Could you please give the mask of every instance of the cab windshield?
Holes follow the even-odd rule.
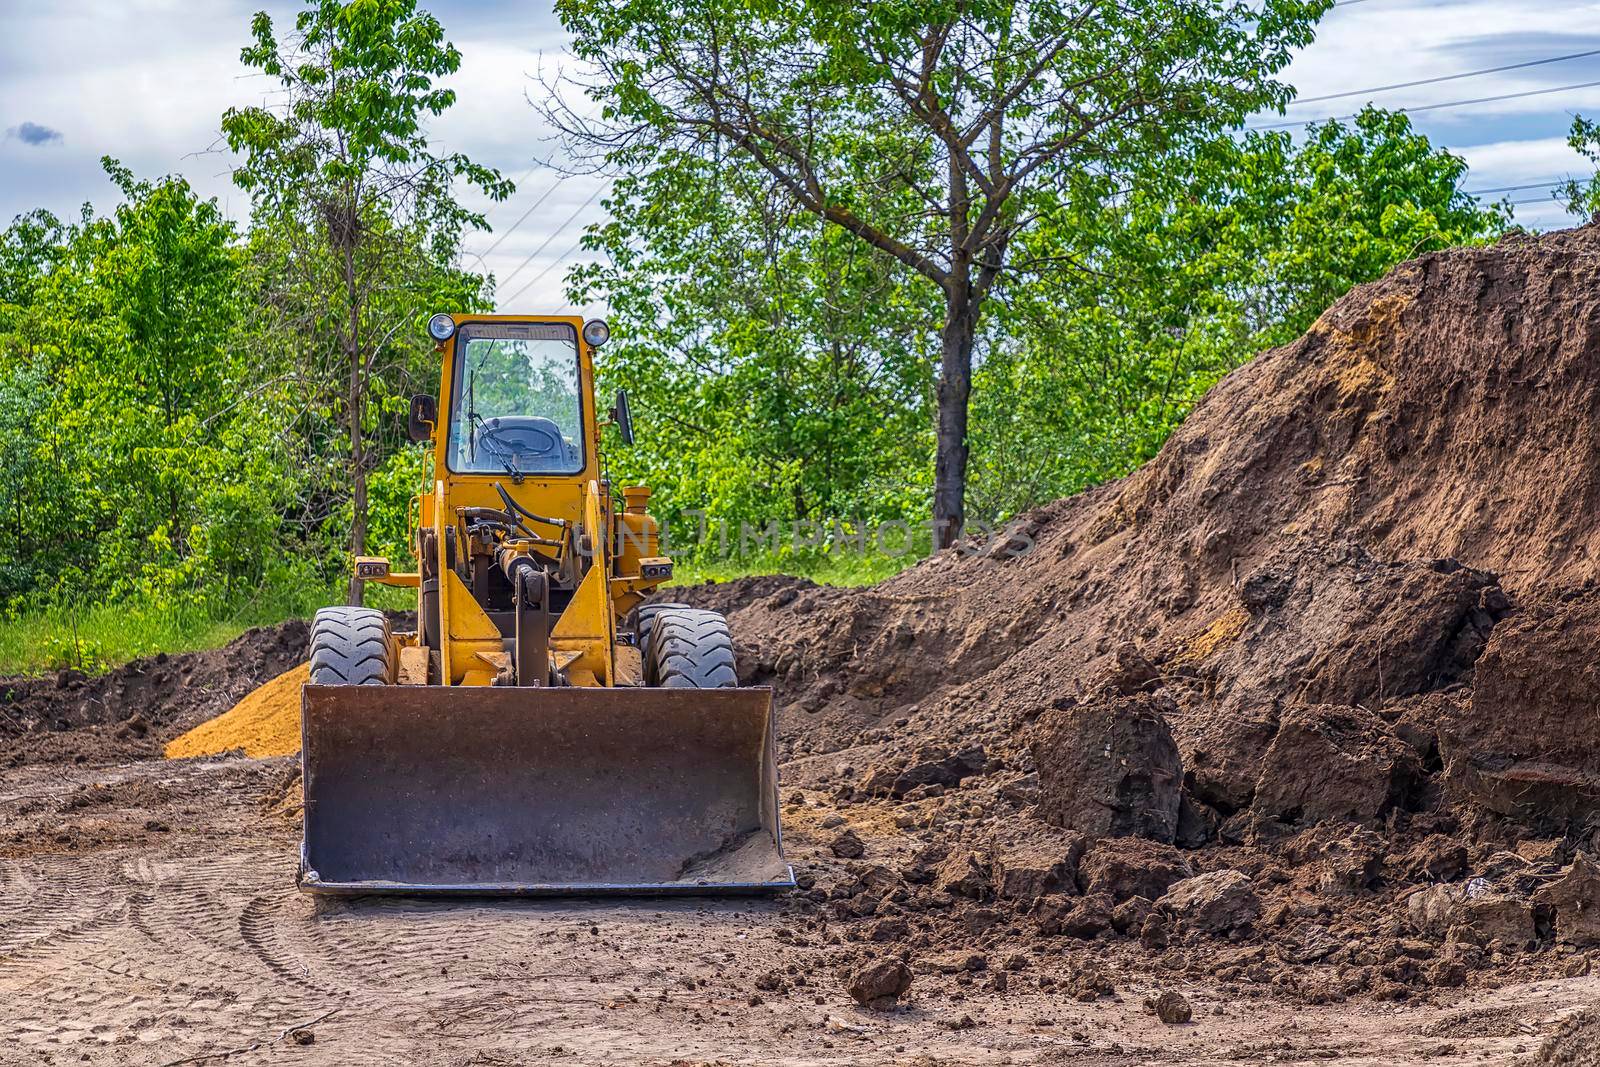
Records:
[[[582,421],[577,334],[571,325],[555,323],[468,323],[458,330],[448,467],[457,473],[575,474],[583,470]]]

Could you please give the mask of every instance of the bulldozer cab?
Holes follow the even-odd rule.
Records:
[[[447,464],[451,470],[465,474],[504,474],[516,479],[531,476],[580,476],[589,457],[584,430],[583,378],[577,333],[570,325],[549,323],[468,323],[458,331],[448,424]]]
[[[593,357],[610,333],[603,322],[572,317],[435,315],[427,324],[441,360],[440,392],[412,401],[411,436],[432,446],[433,476],[413,502],[416,570],[395,572],[386,558],[357,558],[358,578],[416,589],[417,629],[397,632],[382,613],[359,607],[324,608],[313,625],[311,677],[302,702],[305,815],[301,886],[315,892],[511,893],[744,892],[792,887],[793,875],[781,854],[771,692],[738,686],[731,639],[722,616],[681,605],[646,604],[649,595],[673,574],[642,486],[614,490],[605,475],[602,426],[616,425],[624,442],[633,434],[625,396],[605,415],[596,406]]]

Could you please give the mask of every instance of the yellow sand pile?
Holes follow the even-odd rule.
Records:
[[[203,723],[168,743],[164,751],[166,758],[175,759],[218,754],[240,749],[249,757],[271,757],[298,753],[301,743],[301,690],[309,676],[309,663],[304,663],[281,674],[253,690],[228,711]]]

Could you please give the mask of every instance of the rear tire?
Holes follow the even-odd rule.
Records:
[[[318,685],[391,685],[395,675],[392,662],[389,624],[385,614],[374,609],[341,606],[325,608],[317,612],[313,623],[310,648],[310,683]]]
[[[738,684],[732,641],[725,618],[720,613],[674,605],[660,605],[652,612],[643,642],[647,685],[681,688],[735,688]]]

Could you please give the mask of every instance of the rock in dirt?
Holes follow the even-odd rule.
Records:
[[[1459,841],[1441,834],[1434,834],[1426,838],[1414,847],[1405,861],[1405,873],[1414,880],[1440,882],[1455,881],[1466,869],[1469,857],[1466,847]]]
[[[1153,900],[1161,898],[1171,885],[1194,874],[1181,852],[1171,846],[1136,838],[1124,838],[1099,841],[1085,856],[1080,865],[1080,873],[1085,893],[1106,895],[1118,903],[1140,896]]]
[[[1183,995],[1175,991],[1167,990],[1146,1002],[1147,1008],[1154,1013],[1162,1023],[1170,1025],[1185,1024],[1191,1022],[1193,1013],[1191,1004]]]
[[[1593,651],[1600,643],[1600,590],[1584,590],[1528,603],[1496,629],[1475,669],[1472,698],[1442,725],[1438,744],[1452,783],[1483,808],[1527,821],[1581,823],[1600,811],[1600,748],[1593,739],[1600,734],[1600,671]]]
[[[1138,694],[1131,696],[1097,696],[1064,709],[1054,709],[1039,720],[1033,742],[1033,753],[1040,780],[1040,815],[1049,823],[1096,837],[1141,836],[1170,844],[1176,835],[1182,767],[1167,715],[1177,711],[1171,700],[1160,695]]]
[[[1533,1062],[1542,1067],[1600,1067],[1600,1009],[1588,1008],[1574,1014],[1558,1023],[1555,1029],[1540,1045]]]
[[[1580,852],[1556,881],[1548,883],[1535,894],[1535,900],[1554,908],[1555,935],[1559,943],[1578,948],[1600,947],[1600,869]]]
[[[1216,811],[1207,805],[1198,801],[1185,789],[1181,794],[1178,818],[1174,842],[1181,848],[1193,850],[1201,848],[1217,837],[1220,831],[1221,819]]]
[[[899,1000],[910,988],[913,976],[910,968],[905,961],[897,957],[884,957],[866,962],[851,973],[847,981],[847,992],[859,1003],[874,1010],[883,1011],[893,1010]]]
[[[865,845],[861,838],[852,830],[847,829],[836,836],[830,843],[829,848],[834,856],[845,859],[859,859],[865,855]]]
[[[1482,879],[1473,879],[1462,885],[1435,885],[1411,894],[1406,903],[1407,919],[1412,928],[1424,935],[1483,946],[1498,941],[1509,947],[1521,948],[1537,937],[1532,904],[1524,898],[1497,889]]]
[[[1186,711],[1175,730],[1185,771],[1185,783],[1194,800],[1230,814],[1248,806],[1253,799],[1263,760],[1279,727],[1279,711],[1273,700],[1247,701],[1226,708],[1209,701]]]
[[[986,969],[988,964],[987,958],[983,953],[969,950],[958,950],[922,958],[918,961],[916,969],[929,973],[950,974],[980,972]]]
[[[1332,818],[1364,822],[1376,820],[1397,804],[1421,772],[1415,754],[1381,718],[1358,706],[1314,705],[1288,711],[1264,759],[1253,810],[1261,817],[1308,825]]]
[[[875,767],[869,771],[860,788],[869,795],[903,798],[918,788],[930,787],[953,788],[969,777],[982,773],[986,763],[986,753],[982,745],[968,747],[953,753],[940,745],[929,745],[919,748],[911,760],[901,765],[886,764]]]
[[[1238,870],[1221,870],[1200,875],[1176,883],[1156,902],[1156,906],[1183,922],[1186,928],[1210,934],[1223,934],[1232,930],[1250,926],[1261,914],[1261,904],[1249,876]]]
[[[1317,857],[1317,889],[1326,896],[1333,898],[1358,896],[1378,886],[1384,866],[1385,855],[1384,840],[1377,832],[1364,828],[1355,828],[1329,836],[1325,828],[1311,832],[1308,854]]]
[[[1001,899],[1028,902],[1053,893],[1074,893],[1078,891],[1077,869],[1088,843],[1084,835],[1060,830],[1050,826],[1025,824],[1013,840],[992,845],[989,863],[996,895]]]
[[[1447,558],[1417,560],[1409,548],[1397,558],[1384,558],[1352,539],[1295,538],[1280,543],[1254,573],[1244,578],[1238,591],[1239,606],[1248,617],[1236,640],[1217,643],[1213,652],[1199,659],[1199,671],[1222,680],[1214,695],[1226,705],[1253,709],[1275,697],[1307,704],[1379,706],[1385,701],[1443,688],[1467,676],[1508,602],[1494,575]]]
[[[1113,927],[1113,905],[1110,898],[1102,894],[1095,894],[1075,900],[1064,898],[1053,899],[1035,910],[1034,915],[1040,934],[1059,935],[1084,939],[1092,939]]]
[[[1135,896],[1117,904],[1112,913],[1112,926],[1119,934],[1137,934],[1153,910],[1153,902],[1143,896]]]
[[[937,890],[954,896],[980,900],[988,897],[992,890],[991,875],[984,856],[969,849],[956,849],[936,867],[933,878],[933,887]]]
[[[1092,965],[1081,969],[1071,976],[1065,984],[1067,992],[1077,1000],[1086,1003],[1093,1002],[1101,997],[1114,995],[1116,991],[1114,983],[1102,968]]]
[[[1142,947],[1151,950],[1157,950],[1167,948],[1170,942],[1170,934],[1165,920],[1161,915],[1152,913],[1145,918],[1139,930],[1139,939]]]

